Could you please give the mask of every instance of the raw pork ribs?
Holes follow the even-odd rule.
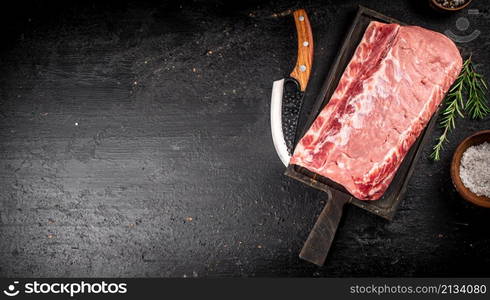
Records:
[[[326,177],[342,185],[356,198],[364,200],[374,200],[380,198],[387,189],[404,157],[437,109],[445,94],[459,74],[462,67],[462,58],[454,43],[442,34],[418,27],[371,22],[368,27],[350,62],[345,70],[333,95],[297,146],[290,163],[304,167],[311,171]]]

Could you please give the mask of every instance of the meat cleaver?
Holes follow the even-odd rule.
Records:
[[[296,27],[298,48],[296,65],[290,75],[280,80],[274,81],[271,98],[271,129],[274,146],[280,159],[285,166],[288,166],[289,162],[295,143],[296,131],[300,112],[306,87],[310,76],[313,63],[313,54],[314,48],[312,31],[306,10],[300,9],[293,12],[293,15]]]

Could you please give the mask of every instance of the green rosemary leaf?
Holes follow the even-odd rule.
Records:
[[[436,139],[437,143],[433,147],[433,151],[430,156],[435,161],[440,160],[440,152],[444,149],[444,145],[448,140],[448,135],[452,130],[456,128],[456,119],[459,117],[464,118],[465,114],[470,116],[471,119],[483,119],[490,113],[490,109],[486,95],[488,88],[486,81],[483,75],[476,72],[472,60],[471,55],[463,64],[461,72],[453,85],[449,90],[444,100],[444,106],[439,123],[444,132]]]

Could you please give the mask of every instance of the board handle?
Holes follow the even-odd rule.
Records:
[[[304,9],[300,9],[293,12],[297,33],[297,40],[298,44],[297,59],[296,65],[290,75],[292,77],[296,79],[299,83],[301,91],[305,91],[311,73],[311,69],[313,64],[313,55],[314,47],[312,30],[310,24],[306,11]]]
[[[320,214],[303,247],[299,255],[300,258],[319,266],[323,265],[327,256],[343,213],[344,205],[352,199],[349,195],[333,190],[331,190],[329,194],[330,196],[324,208]]]

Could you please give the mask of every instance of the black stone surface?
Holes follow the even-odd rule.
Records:
[[[489,78],[490,13],[485,1],[475,1],[469,8],[480,10],[478,15],[468,15],[468,10],[450,15],[434,14],[424,1],[337,1],[313,0],[302,3],[297,1],[246,1],[238,6],[221,1],[147,2],[114,2],[16,1],[16,7],[1,10],[0,101],[0,276],[9,276],[309,276],[490,276],[490,211],[467,204],[456,194],[449,177],[450,156],[460,140],[478,130],[490,128],[490,121],[461,120],[438,164],[427,160],[431,145],[425,147],[425,157],[418,162],[406,196],[392,223],[353,207],[347,207],[325,267],[319,268],[298,259],[298,253],[327,196],[282,175],[284,168],[275,153],[269,130],[269,105],[272,82],[288,74],[295,62],[296,46],[293,21],[287,17],[276,17],[272,14],[301,7],[308,10],[315,35],[316,57],[312,81],[322,81],[359,3],[405,22],[440,31],[450,30],[463,36],[479,29],[479,37],[464,45],[478,63],[478,70]],[[459,32],[456,19],[466,17],[470,27]]]

